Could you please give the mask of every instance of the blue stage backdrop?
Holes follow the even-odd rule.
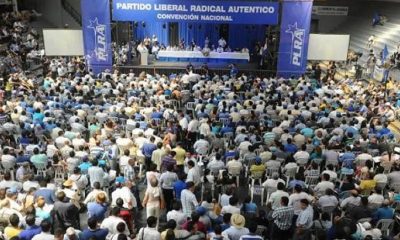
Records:
[[[307,63],[307,57],[311,19],[313,0],[285,0],[282,5],[281,29],[278,62],[278,76],[283,77],[298,76],[302,74],[306,71]]]
[[[84,51],[88,67],[94,71],[94,73],[99,73],[106,69],[111,69],[112,65],[111,36],[109,2],[109,0],[81,0],[82,23],[82,27],[84,43]]]
[[[216,1],[178,0],[113,0],[113,20],[120,21],[175,22],[209,23],[246,24],[278,24],[279,3],[275,2],[245,2],[220,0]]]

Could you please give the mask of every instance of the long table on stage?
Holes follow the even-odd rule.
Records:
[[[202,52],[198,51],[158,51],[158,57],[159,61],[180,62],[208,62],[219,63],[217,62],[224,63],[222,62],[231,63],[247,63],[250,61],[250,57],[249,53],[233,52],[224,52],[220,53],[216,52],[210,52],[209,56],[204,56]]]

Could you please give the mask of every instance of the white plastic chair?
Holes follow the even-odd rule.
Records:
[[[380,229],[382,233],[383,236],[389,236],[393,229],[394,224],[394,220],[392,219],[380,219],[376,225],[376,227]]]
[[[292,179],[294,179],[297,172],[298,167],[297,169],[297,167],[295,167],[287,169],[285,173],[286,179],[286,186],[290,185],[289,184],[289,181]]]
[[[236,183],[237,187],[239,187],[239,183],[241,170],[241,167],[230,167],[232,168],[228,168],[228,174],[232,177],[236,178]]]
[[[279,173],[279,168],[271,167],[267,167],[266,172],[266,174],[267,178],[271,178],[273,174],[273,173],[277,172],[275,173]]]
[[[317,176],[306,176],[305,183],[309,188],[313,188],[317,185],[319,181],[319,177]]]
[[[391,189],[393,189],[395,193],[400,193],[400,183],[393,183],[395,184],[391,184]]]
[[[268,203],[270,197],[273,192],[277,191],[277,188],[269,187],[266,188],[267,193],[266,202]]]
[[[66,171],[63,165],[59,164],[55,164],[57,165],[53,165],[54,170],[55,174],[54,181],[57,183],[61,183],[61,184],[63,183],[65,179]]]
[[[264,187],[256,185],[255,185],[250,188],[251,200],[253,202],[254,195],[260,195],[261,199],[261,206],[265,203],[263,202],[264,198],[264,194],[265,190]]]
[[[34,176],[37,176],[46,177],[47,173],[47,163],[43,163],[45,164],[34,164],[35,167],[37,171],[37,174]]]

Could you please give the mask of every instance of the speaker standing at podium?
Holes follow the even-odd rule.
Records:
[[[140,54],[140,64],[143,65],[148,65],[148,50],[145,45],[144,45],[142,41],[137,48],[137,50]]]

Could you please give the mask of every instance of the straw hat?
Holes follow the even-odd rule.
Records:
[[[104,203],[106,201],[106,197],[104,193],[102,192],[101,192],[97,194],[96,197],[96,201],[100,203]]]
[[[245,224],[245,219],[242,215],[238,214],[233,214],[231,217],[231,225],[237,228],[243,228]]]
[[[69,179],[67,180],[63,183],[64,188],[65,187],[72,187],[73,183],[73,181]]]

